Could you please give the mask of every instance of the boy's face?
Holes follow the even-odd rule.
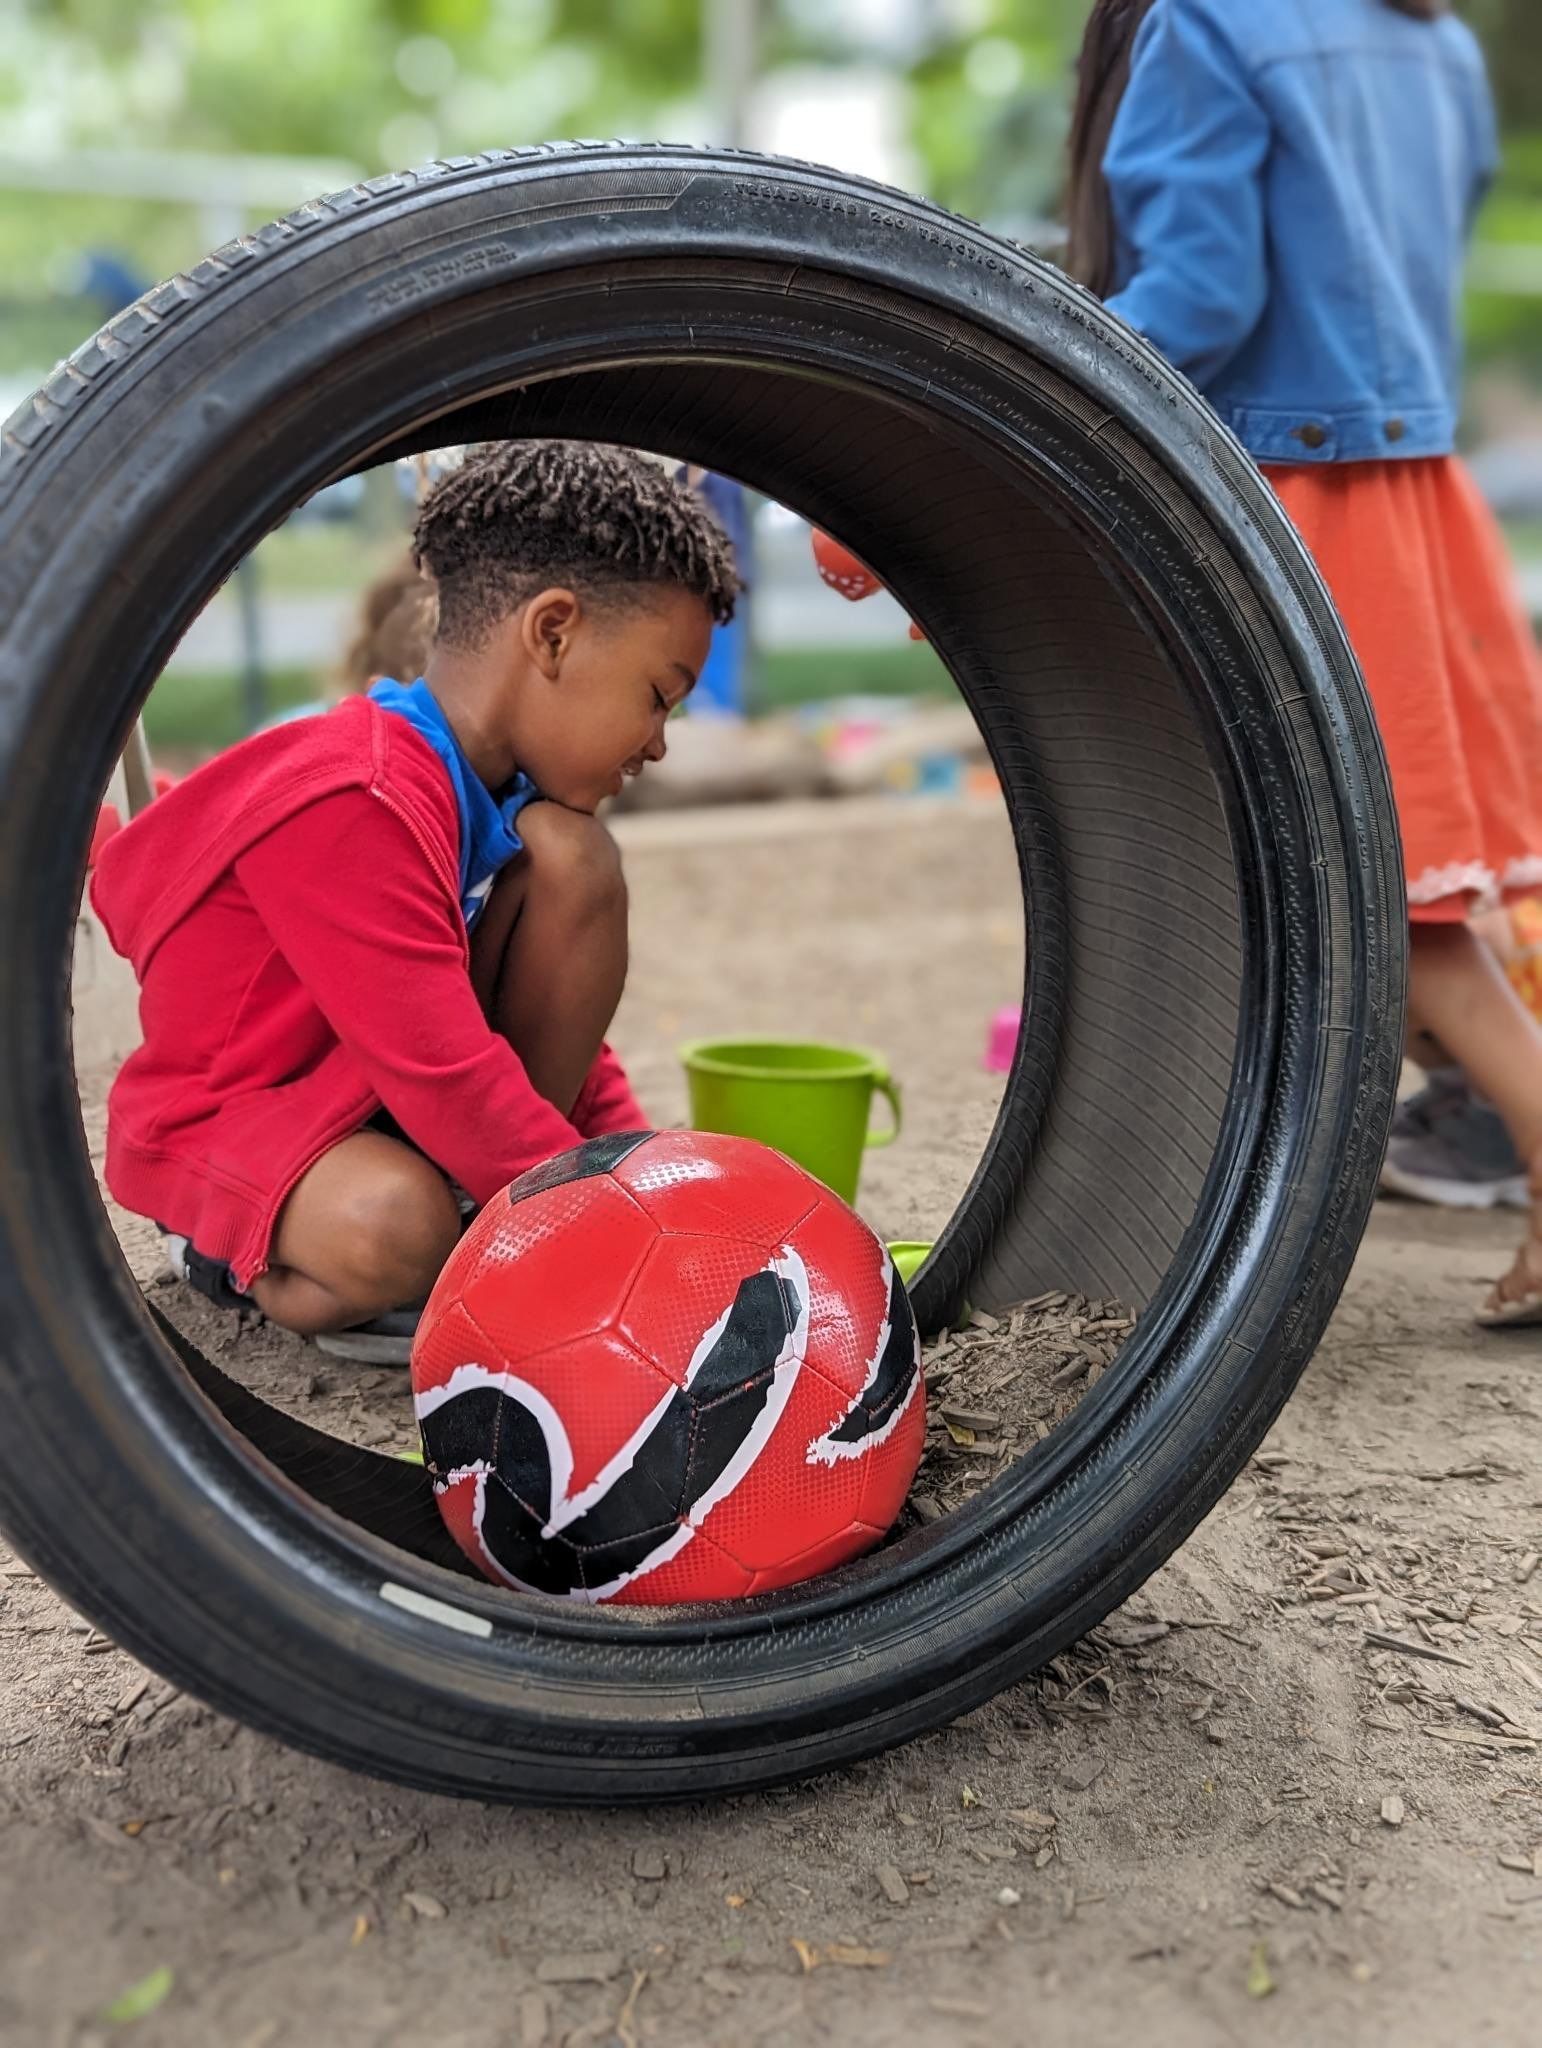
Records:
[[[511,710],[517,762],[547,797],[569,808],[590,813],[648,764],[665,757],[665,721],[693,687],[708,656],[713,622],[705,604],[696,594],[674,585],[645,586],[595,603],[566,588],[539,593],[515,617],[525,673]]]

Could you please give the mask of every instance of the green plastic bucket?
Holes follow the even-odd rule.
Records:
[[[932,1241],[891,1241],[887,1248],[902,1281],[908,1289],[934,1248]]]
[[[692,1123],[696,1129],[756,1139],[791,1157],[848,1202],[855,1202],[865,1149],[889,1144],[901,1133],[901,1094],[884,1061],[869,1049],[771,1039],[696,1041],[680,1049],[689,1084]],[[874,1093],[882,1094],[890,1106],[893,1125],[873,1131],[870,1123]]]

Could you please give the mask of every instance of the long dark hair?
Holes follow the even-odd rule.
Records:
[[[1109,194],[1102,169],[1114,123],[1128,83],[1132,49],[1138,30],[1156,0],[1096,0],[1087,25],[1077,67],[1077,89],[1069,137],[1067,270],[1100,297],[1108,295],[1115,283],[1115,228]],[[1407,16],[1431,22],[1449,11],[1450,0],[1384,0],[1384,4]]]

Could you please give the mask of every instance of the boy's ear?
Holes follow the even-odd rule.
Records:
[[[572,645],[573,636],[582,618],[582,606],[577,594],[569,588],[555,587],[539,593],[526,604],[521,621],[521,637],[527,657],[549,680],[556,680]]]

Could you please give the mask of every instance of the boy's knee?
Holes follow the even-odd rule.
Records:
[[[519,828],[530,863],[530,886],[546,898],[555,897],[576,915],[590,918],[625,911],[627,895],[619,847],[605,826],[594,817],[544,801],[522,812]]]
[[[351,1195],[347,1213],[349,1278],[364,1298],[391,1306],[401,1306],[422,1298],[432,1286],[458,1240],[460,1229],[459,1209],[447,1182],[426,1160],[416,1160],[374,1175]]]

